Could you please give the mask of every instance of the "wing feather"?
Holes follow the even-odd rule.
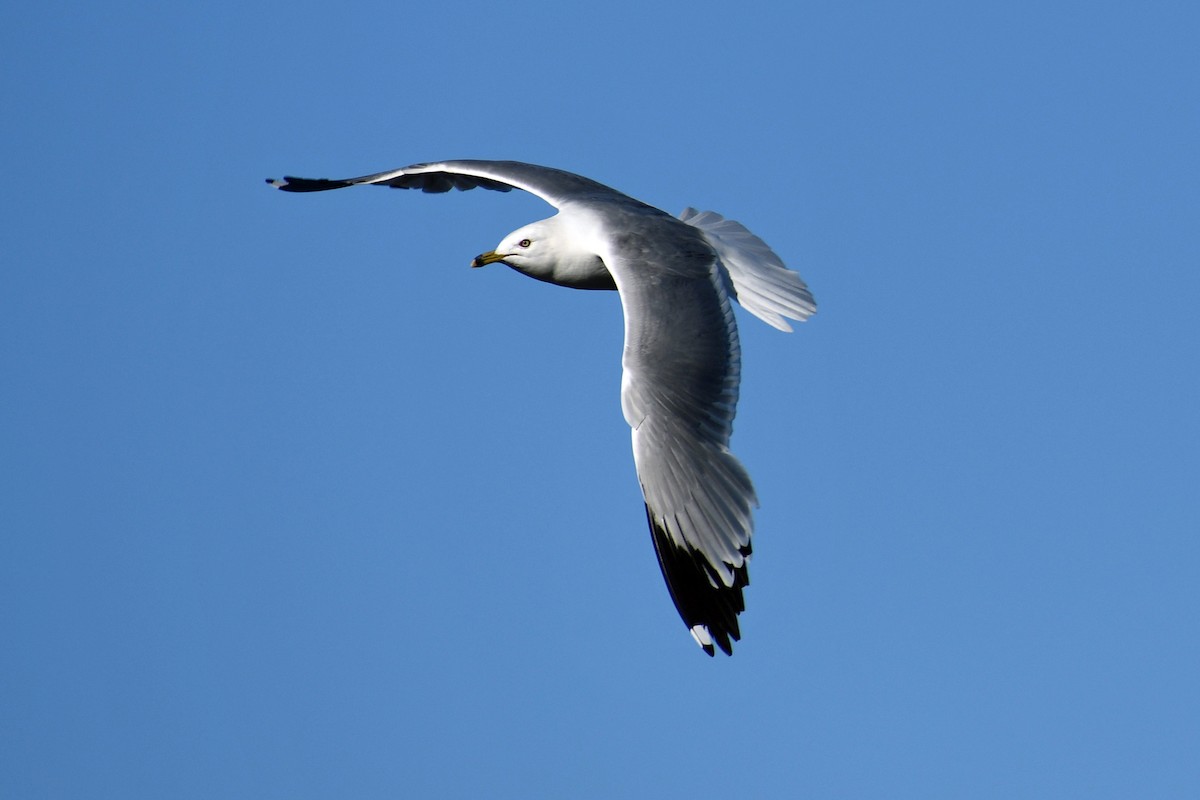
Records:
[[[623,362],[622,405],[631,428],[635,461],[646,504],[651,532],[667,586],[680,615],[706,652],[714,653],[714,645],[728,653],[740,635],[736,617],[744,608],[742,589],[749,584],[747,564],[753,526],[752,509],[758,504],[748,473],[728,449],[740,381],[740,351],[736,325],[715,254],[696,229],[678,225],[673,242],[666,236],[651,250],[611,250],[604,259],[618,286],[625,314],[626,337]]]
[[[514,161],[455,160],[442,162],[417,164],[360,177],[337,179],[314,179],[289,176],[266,181],[281,190],[291,192],[307,192],[322,191],[358,185],[379,185],[402,189],[415,189],[430,193],[442,193],[454,189],[464,191],[477,188],[505,192],[515,188],[532,193],[557,208],[568,202],[586,197],[603,197],[613,201],[637,203],[623,194],[592,180],[562,170]]]

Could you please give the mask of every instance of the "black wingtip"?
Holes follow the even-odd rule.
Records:
[[[714,656],[716,647],[727,655],[732,655],[733,643],[741,638],[738,616],[745,608],[742,590],[749,584],[748,570],[745,564],[734,570],[733,586],[720,586],[720,581],[702,555],[692,550],[676,546],[667,532],[657,523],[647,506],[647,518],[661,569],[670,595],[685,625],[690,629],[702,625],[709,636],[695,638],[708,656]],[[749,546],[743,549],[743,555],[749,555]],[[711,643],[702,640],[710,639]]]
[[[286,176],[281,179],[266,179],[267,183],[282,191],[291,192],[313,192],[341,188],[353,185],[352,183],[342,180],[313,179]]]

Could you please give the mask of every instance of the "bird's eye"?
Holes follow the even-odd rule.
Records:
[[[527,238],[522,240],[518,243],[518,247],[527,248],[531,245],[531,240]]]

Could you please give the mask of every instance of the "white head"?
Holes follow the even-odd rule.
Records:
[[[493,251],[479,255],[472,262],[471,266],[476,268],[498,262],[536,279],[555,284],[577,288],[597,288],[616,289],[615,285],[602,260],[597,254],[579,246],[557,215],[520,228],[506,236]]]

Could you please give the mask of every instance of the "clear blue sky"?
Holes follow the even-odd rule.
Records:
[[[516,2],[12,5],[0,30],[0,133],[6,186],[0,204],[0,796],[8,798],[1049,797],[1200,797],[1200,325],[1200,64],[1195,3],[606,3]],[[822,310],[790,336],[741,313],[745,376],[733,447],[754,475],[762,502],[742,642],[732,659],[703,657],[674,612],[655,564],[618,401],[621,322],[617,297],[538,284],[501,267],[470,271],[468,260],[548,209],[534,197],[479,192],[438,196],[370,189],[291,197],[262,184],[269,175],[340,176],[459,156],[520,159],[578,171],[676,213],[689,204],[742,220],[810,281]]]

